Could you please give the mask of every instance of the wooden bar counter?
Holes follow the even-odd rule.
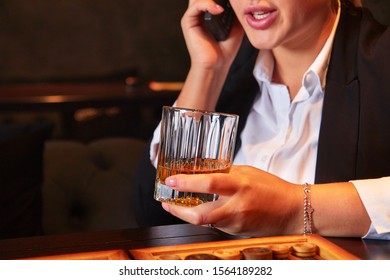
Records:
[[[174,225],[134,229],[128,229],[107,231],[45,236],[0,240],[0,259],[19,259],[44,257],[48,259],[56,259],[55,256],[62,255],[62,258],[76,254],[107,251],[119,251],[128,252],[132,250],[165,246],[179,246],[183,244],[195,244],[228,240],[235,240],[239,243],[242,238],[228,235],[214,229],[186,224]],[[390,241],[368,240],[363,240],[359,238],[326,238],[326,240],[337,246],[360,259],[367,260],[377,260],[381,259],[390,260]],[[128,258],[131,259],[131,253]]]

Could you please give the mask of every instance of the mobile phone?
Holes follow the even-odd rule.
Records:
[[[206,28],[214,37],[218,41],[222,41],[226,40],[230,32],[233,23],[234,17],[234,12],[228,0],[213,0],[218,4],[224,8],[224,12],[218,15],[213,15],[207,12],[204,13],[204,24]]]

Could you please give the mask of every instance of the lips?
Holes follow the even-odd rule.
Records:
[[[245,15],[247,23],[253,28],[255,29],[264,30],[270,27],[275,21],[278,16],[278,10],[272,8],[264,7],[257,7],[253,6],[245,10]]]

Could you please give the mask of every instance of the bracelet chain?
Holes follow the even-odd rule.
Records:
[[[313,233],[313,215],[314,209],[312,208],[311,201],[311,185],[307,183],[306,182],[303,186],[304,196],[304,201],[303,214],[304,222],[303,233],[304,235]]]

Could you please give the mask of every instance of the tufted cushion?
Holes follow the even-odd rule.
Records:
[[[83,144],[79,142],[69,141],[52,140],[46,143],[44,158],[45,162],[45,179],[43,191],[44,210],[43,215],[43,221],[45,234],[52,234],[81,231],[91,231],[137,227],[135,220],[133,206],[133,189],[132,184],[135,167],[142,152],[147,144],[139,140],[128,138],[110,138],[95,141],[89,144]]]

